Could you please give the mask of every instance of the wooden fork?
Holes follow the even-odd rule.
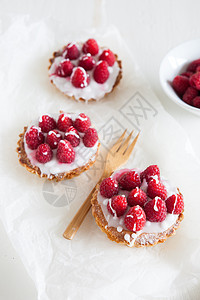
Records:
[[[122,165],[126,163],[130,156],[133,150],[139,136],[139,132],[138,134],[130,145],[129,144],[131,138],[133,133],[133,131],[130,133],[128,137],[124,140],[125,135],[127,130],[124,131],[124,132],[118,140],[108,152],[107,154],[106,161],[103,173],[100,179],[91,192],[85,201],[81,206],[76,214],[68,226],[63,234],[64,238],[71,240],[75,235],[83,221],[89,210],[91,206],[91,199],[94,192],[98,183],[99,183],[105,178],[110,176],[112,172]]]

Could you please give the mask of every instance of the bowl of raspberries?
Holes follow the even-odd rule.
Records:
[[[189,111],[196,114],[196,115],[200,115],[200,39],[196,39],[194,40],[188,41],[176,47],[169,51],[162,61],[160,67],[160,82],[163,89],[170,99],[180,106]]]

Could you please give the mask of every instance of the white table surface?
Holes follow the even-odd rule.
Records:
[[[200,157],[200,131],[198,130],[200,123],[200,118],[183,110],[170,101],[164,94],[161,88],[158,75],[160,62],[167,51],[180,43],[193,38],[199,38],[200,19],[197,13],[200,9],[200,2],[197,0],[190,1],[184,0],[167,0],[163,1],[153,0],[106,0],[105,5],[108,23],[116,25],[127,43],[147,80],[167,111],[175,118],[188,134],[196,154]],[[5,20],[6,14],[29,14],[33,20],[39,20],[49,16],[53,16],[64,24],[69,31],[72,28],[77,29],[84,26],[87,27],[97,23],[98,21],[97,13],[99,12],[97,8],[100,1],[85,0],[63,1],[30,0],[12,1],[1,0],[0,19],[0,34],[4,32],[9,25]],[[19,257],[13,248],[5,233],[3,226],[0,223],[0,300],[37,300],[37,293],[33,283],[29,277]],[[95,11],[96,18],[92,18]]]

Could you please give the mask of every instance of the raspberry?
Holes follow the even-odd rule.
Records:
[[[126,197],[121,195],[116,195],[118,196],[114,196],[110,199],[109,200],[107,206],[107,210],[114,216],[120,217],[121,216],[124,214],[127,208],[127,202]]]
[[[179,96],[182,96],[185,92],[186,90],[189,86],[189,81],[188,77],[177,75],[179,76],[176,76],[173,80],[172,85],[174,89]]]
[[[97,83],[102,84],[107,81],[107,80],[109,76],[108,65],[106,61],[99,61],[96,66],[94,70],[93,75],[94,79]]]
[[[71,81],[72,85],[76,87],[77,88],[83,88],[87,87],[90,81],[89,73],[88,75],[85,70],[81,67],[75,67],[73,70],[71,77]]]
[[[193,72],[192,72],[186,71],[188,72],[184,72],[180,74],[182,76],[189,77],[193,75]]]
[[[65,140],[61,140],[58,145],[57,152],[56,156],[59,162],[62,163],[72,163],[75,159],[75,152],[72,146],[69,141]]]
[[[56,149],[58,145],[59,142],[62,138],[61,134],[56,130],[51,130],[53,131],[49,131],[46,138],[46,142],[51,148],[52,149]]]
[[[196,88],[192,87],[188,87],[186,91],[183,96],[182,100],[186,103],[190,105],[192,105],[192,101],[198,94],[198,90]]]
[[[200,108],[200,96],[198,96],[194,98],[192,102],[193,106],[194,106],[198,108]]]
[[[129,171],[121,176],[118,181],[119,185],[122,189],[130,191],[135,188],[140,186],[141,184],[140,178],[139,174],[135,171]]]
[[[80,143],[80,137],[77,130],[72,126],[70,126],[65,133],[64,138],[70,142],[73,147],[77,147]]]
[[[98,139],[98,135],[96,129],[92,128],[89,128],[85,133],[85,135],[83,137],[83,143],[85,146],[86,147],[93,147],[96,143]]]
[[[200,90],[200,72],[198,72],[194,74],[190,77],[189,81],[190,85],[198,90]]]
[[[200,67],[200,59],[198,59],[193,61],[188,65],[188,66],[186,71],[193,72],[193,73],[196,72],[196,69],[199,65]]]
[[[165,201],[164,201],[159,197],[155,197],[155,198],[151,200],[145,204],[144,209],[146,215],[146,219],[151,222],[161,222],[165,220],[167,214],[167,210],[166,206]]]
[[[137,205],[141,205],[139,206],[143,207],[147,200],[147,197],[146,193],[142,190],[139,188],[137,187],[131,191],[128,196],[127,199],[129,206],[132,206],[130,207]]]
[[[124,219],[124,223],[127,229],[135,232],[138,231],[142,230],[146,222],[146,217],[143,209],[138,205],[131,207],[127,213]]]
[[[65,58],[69,58],[70,60],[74,60],[78,58],[80,56],[80,52],[76,44],[74,43],[69,43],[64,50],[64,54]]]
[[[103,51],[99,58],[99,60],[101,60],[106,61],[109,66],[113,66],[115,62],[116,58],[115,60],[115,55],[113,53],[110,49],[107,49]]]
[[[166,201],[167,212],[171,214],[178,214],[182,213],[182,212],[184,208],[183,196],[180,194],[174,194],[170,196]]]
[[[33,149],[31,150],[37,149],[38,146],[44,142],[44,136],[42,132],[41,133],[41,128],[34,126],[33,126],[26,132],[25,137],[25,138],[28,148]]]
[[[84,44],[82,50],[85,53],[89,53],[94,56],[95,55],[97,55],[99,51],[99,47],[96,41],[97,40],[92,39],[88,39]]]
[[[164,185],[156,178],[155,178],[151,180],[148,185],[147,190],[147,195],[152,199],[157,196],[164,200],[167,198],[167,191]]]
[[[140,175],[141,181],[144,179],[147,181],[147,184],[152,178],[153,177],[157,175],[157,177],[160,181],[160,171],[158,166],[156,165],[151,165],[145,169]]]
[[[119,188],[117,181],[111,178],[111,177],[107,177],[109,178],[106,178],[101,182],[100,187],[100,194],[104,197],[109,198],[113,197],[113,196],[118,194]]]
[[[36,152],[36,158],[38,162],[43,163],[43,164],[48,162],[52,159],[53,155],[53,153],[49,145],[47,144],[40,144],[37,149]]]
[[[72,121],[71,117],[64,113],[60,114],[60,115],[57,122],[57,126],[58,130],[65,132],[69,127],[73,125],[73,121]]]
[[[87,53],[89,54],[82,56],[80,60],[79,61],[79,66],[80,66],[86,70],[86,71],[88,70],[92,70],[95,64],[95,61],[91,55],[92,54]]]
[[[196,68],[196,72],[200,72],[200,65]],[[192,74],[193,74],[193,73],[192,72]]]
[[[47,133],[51,130],[54,130],[56,127],[56,121],[51,116],[47,115],[44,115],[40,117],[39,122],[39,126],[43,132]]]
[[[87,130],[91,125],[91,123],[90,118],[83,113],[80,113],[77,118],[76,118],[74,122],[74,126],[78,131],[83,133],[87,131]]]
[[[69,59],[65,59],[67,60],[62,61],[58,67],[57,67],[56,71],[56,75],[60,77],[66,77],[71,75],[72,71],[74,66]]]

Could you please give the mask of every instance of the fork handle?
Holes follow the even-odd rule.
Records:
[[[102,179],[100,179],[88,196],[81,206],[72,220],[69,224],[64,233],[63,232],[63,237],[67,239],[72,240],[81,225],[87,214],[91,206],[91,199],[94,192],[96,188],[96,186],[100,181]]]

